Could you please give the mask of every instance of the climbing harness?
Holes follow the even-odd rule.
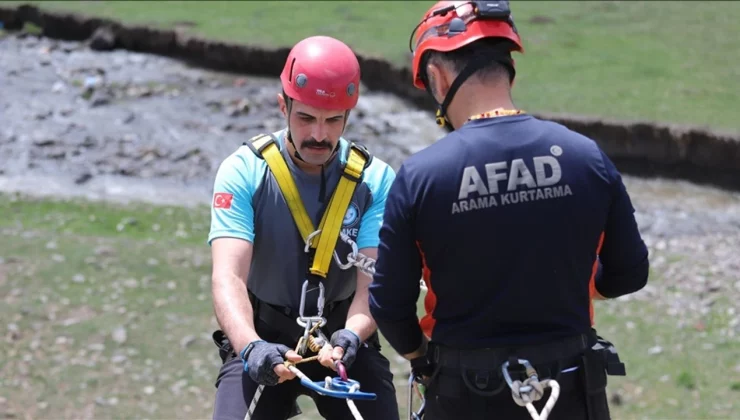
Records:
[[[300,234],[305,242],[305,252],[312,256],[307,276],[326,278],[333,255],[341,269],[347,269],[352,265],[362,265],[367,269],[372,263],[358,254],[356,244],[346,235],[341,235],[342,239],[350,244],[353,250],[349,264],[341,264],[335,249],[337,241],[340,236],[342,222],[353,195],[355,188],[371,159],[367,150],[351,142],[342,175],[316,230],[306,211],[294,180],[286,163],[282,156],[275,136],[262,134],[254,137],[246,144],[259,156],[264,158],[277,182]],[[341,363],[336,364],[340,375],[334,378],[326,377],[324,381],[316,382],[312,381],[291,362],[286,361],[285,366],[299,378],[302,385],[322,395],[338,398],[345,398],[354,417],[361,420],[361,415],[353,403],[354,399],[375,399],[377,395],[359,391],[360,386],[359,382],[347,378],[346,371]],[[318,353],[329,340],[320,329],[328,322],[323,315],[324,303],[324,283],[318,280],[319,295],[316,303],[317,314],[309,317],[305,313],[306,299],[311,283],[307,277],[302,284],[299,312],[296,322],[304,329],[304,333],[297,343],[295,351],[302,356],[309,350]],[[245,420],[250,420],[265,385],[260,385],[250,405]],[[319,355],[303,358],[298,364],[317,360]]]
[[[354,193],[355,188],[371,158],[367,150],[354,143],[350,144],[349,152],[342,175],[319,224],[318,230],[314,228],[312,221],[304,206],[294,180],[278,146],[277,140],[273,134],[266,135],[262,134],[253,138],[246,144],[259,156],[264,158],[275,178],[287,204],[302,238],[316,252],[308,273],[326,278],[334,249],[340,232],[343,219]]]
[[[372,277],[375,272],[375,260],[360,253],[357,245],[350,236],[341,231],[341,224],[357,184],[361,180],[364,169],[369,165],[371,158],[367,150],[358,145],[351,143],[342,175],[316,230],[308,215],[290,171],[282,156],[275,136],[262,134],[245,143],[258,156],[264,158],[277,182],[300,234],[305,243],[304,251],[313,256],[308,275],[326,278],[333,257],[340,269],[346,270],[354,266],[367,275]],[[313,382],[291,362],[286,361],[285,366],[299,378],[302,385],[321,395],[345,399],[355,419],[363,419],[352,401],[356,399],[375,400],[376,394],[359,391],[360,386],[359,382],[347,378],[346,371],[341,363],[336,364],[340,376],[334,378],[326,377],[324,381]],[[317,314],[309,317],[305,313],[306,299],[311,283],[307,277],[302,285],[298,317],[295,321],[304,329],[304,333],[297,343],[295,351],[302,357],[308,349],[316,353],[329,341],[320,328],[328,322],[323,315],[324,303],[324,285],[322,281],[318,281],[319,294],[316,307]],[[340,259],[335,248],[338,239],[349,245],[351,249],[344,264]],[[260,385],[251,401],[245,420],[251,419],[265,385]],[[302,359],[299,364],[319,359],[317,355]],[[420,289],[427,291],[424,282],[420,279]]]
[[[501,369],[505,380],[512,392],[512,397],[517,405],[526,407],[533,420],[547,420],[547,419],[559,396],[560,391],[560,387],[557,381],[553,379],[547,379],[540,381],[536,371],[528,360],[524,359],[517,359],[517,363],[525,367],[528,378],[525,381],[515,380],[513,382],[508,369],[510,365],[509,361],[504,362]],[[533,405],[534,402],[540,400],[544,395],[544,389],[548,387],[551,388],[551,395],[540,413],[537,412]]]
[[[355,143],[351,143],[348,158],[338,185],[322,218],[318,229],[314,229],[312,222],[306,211],[295,183],[277,145],[277,139],[272,135],[260,134],[245,143],[259,156],[264,158],[271,170],[290,210],[297,227],[306,245],[305,252],[309,253],[312,248],[316,251],[310,273],[326,278],[332,254],[340,269],[345,270],[353,266],[357,267],[368,276],[374,275],[375,260],[359,253],[356,243],[341,230],[341,222],[351,199],[355,188],[371,159],[368,151]],[[347,263],[342,263],[335,249],[337,237],[352,247],[352,251],[347,257]],[[422,279],[419,286],[426,292],[427,289]]]

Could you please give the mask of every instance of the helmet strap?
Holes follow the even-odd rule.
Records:
[[[437,105],[438,108],[435,117],[437,124],[441,127],[451,131],[455,129],[447,117],[447,109],[454,98],[454,96],[465,81],[477,71],[489,63],[493,59],[506,67],[509,72],[510,78],[510,82],[514,80],[515,71],[511,57],[508,54],[508,50],[506,50],[506,54],[502,54],[494,57],[475,56],[457,76],[450,87],[442,103]],[[426,72],[424,70],[421,75],[424,84],[430,96],[434,97]],[[426,68],[427,59],[422,61],[422,68]]]

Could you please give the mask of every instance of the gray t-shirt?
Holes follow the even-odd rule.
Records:
[[[276,181],[266,162],[255,154],[248,146],[242,146],[221,163],[216,176],[211,211],[211,226],[208,243],[219,237],[233,237],[253,242],[254,250],[247,286],[262,301],[298,310],[302,286],[308,271],[308,256],[304,251],[304,243]],[[375,156],[369,166],[365,169],[362,181],[358,183],[342,224],[342,230],[356,242],[359,249],[377,247],[387,193],[395,177],[393,169]],[[341,137],[339,155],[325,169],[326,188],[324,203],[319,201],[321,174],[310,175],[298,168],[288,155],[284,142],[285,130],[273,133],[279,140],[279,147],[292,174],[308,214],[313,220],[314,227],[318,228],[322,215],[340,178],[349,143]],[[356,287],[357,268],[342,270],[333,259],[327,277],[324,281],[326,303],[343,300],[351,296]],[[335,250],[344,264],[352,248],[339,238]],[[308,308],[314,308],[319,290],[313,290],[307,297],[305,316],[315,315]]]

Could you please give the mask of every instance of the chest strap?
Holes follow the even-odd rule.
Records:
[[[354,193],[357,183],[361,181],[364,169],[368,166],[371,158],[367,150],[354,143],[350,143],[349,151],[340,180],[321,219],[319,227],[319,233],[313,236],[310,241],[310,247],[316,251],[309,269],[309,273],[326,278],[339,235],[343,219]],[[259,134],[246,143],[257,155],[265,160],[276,180],[302,238],[306,243],[316,230],[311,219],[307,213],[294,180],[278,146],[278,141],[273,134]]]

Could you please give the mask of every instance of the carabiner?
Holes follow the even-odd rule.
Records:
[[[524,366],[526,370],[528,376],[533,379],[538,379],[538,376],[535,370],[529,361],[525,359],[517,359],[518,363]],[[508,386],[512,389],[513,385],[512,380],[508,370],[509,364],[508,360],[502,364],[502,372],[505,380]],[[525,385],[520,388],[520,393],[527,393],[532,389],[532,385]]]
[[[308,289],[309,282],[306,278],[302,286],[300,302],[299,309],[299,319],[307,319],[304,314],[305,308],[305,302]],[[325,291],[323,283],[319,281],[319,296],[317,300],[317,314],[315,317],[321,318],[323,314],[324,304],[324,291]]]

